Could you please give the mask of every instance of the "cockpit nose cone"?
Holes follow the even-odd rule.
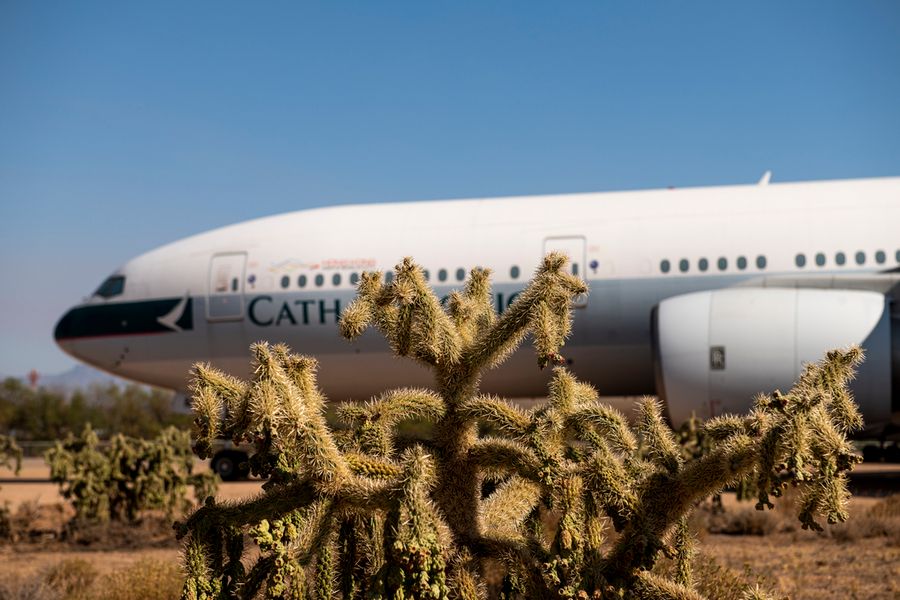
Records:
[[[61,350],[73,357],[84,360],[84,358],[79,351],[78,337],[78,332],[83,316],[74,308],[67,311],[58,321],[54,329],[54,339]]]
[[[69,309],[60,319],[57,323],[54,330],[54,338],[58,344],[62,346],[65,341],[73,337],[74,323],[76,317],[74,309]]]

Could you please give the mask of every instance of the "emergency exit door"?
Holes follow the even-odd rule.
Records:
[[[214,255],[211,260],[209,274],[207,301],[207,317],[209,321],[228,321],[241,320],[243,316],[243,300],[246,259],[246,253],[229,253]]]
[[[544,255],[553,252],[561,252],[567,255],[570,261],[569,265],[569,269],[571,273],[584,279],[586,277],[585,272],[585,248],[586,244],[584,236],[573,236],[569,237],[550,237],[545,239],[544,244]],[[586,306],[587,300],[587,296],[580,296],[573,301],[573,306],[580,308]]]

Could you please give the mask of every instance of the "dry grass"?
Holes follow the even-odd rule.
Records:
[[[180,597],[183,576],[176,563],[152,558],[144,558],[121,570],[102,575],[90,560],[83,558],[67,558],[43,569],[38,575],[29,577],[13,576],[0,579],[0,600],[168,600]]]

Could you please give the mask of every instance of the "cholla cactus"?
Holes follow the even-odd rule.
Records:
[[[12,470],[17,476],[21,470],[22,451],[13,438],[5,435],[0,435],[0,467],[6,468]],[[0,539],[7,539],[11,534],[11,528],[10,515],[7,503],[5,503],[0,506]]]
[[[500,592],[502,598],[699,598],[691,586],[692,539],[686,521],[696,502],[732,483],[752,476],[761,509],[789,482],[804,488],[800,517],[806,527],[817,527],[817,514],[832,522],[846,519],[846,472],[857,459],[844,434],[861,423],[845,386],[861,356],[859,349],[831,353],[823,363],[809,366],[790,393],[758,398],[749,416],[716,418],[703,427],[711,448],[696,460],[686,461],[655,400],[643,400],[634,430],[620,413],[599,402],[596,391],[556,366],[545,405],[526,412],[501,399],[478,393],[481,374],[501,363],[530,333],[540,366],[561,363],[560,350],[570,330],[571,299],[587,291],[583,281],[566,273],[564,256],[547,255],[531,283],[502,316],[493,310],[487,270],[473,270],[463,291],[451,294],[445,308],[429,288],[421,270],[408,258],[398,265],[392,282],[385,284],[380,273],[364,274],[355,300],[341,316],[341,334],[353,340],[371,326],[380,329],[395,352],[431,367],[435,377],[434,390],[399,388],[362,405],[344,405],[337,411],[349,429],[332,433],[324,419],[324,399],[315,382],[316,361],[291,354],[285,346],[253,345],[255,376],[244,383],[205,366],[197,366],[194,400],[199,453],[206,454],[216,436],[256,444],[251,470],[267,479],[262,496],[235,504],[209,503],[176,528],[185,539],[186,598],[307,598],[479,598],[485,595],[483,572],[487,559],[507,569]],[[434,438],[399,447],[397,422],[413,418],[433,422]],[[673,557],[676,567],[672,581],[650,572],[660,555]],[[258,545],[259,554],[244,553],[245,533]]]
[[[106,447],[101,447],[97,434],[87,424],[80,437],[70,436],[46,452],[45,459],[51,468],[51,480],[59,484],[63,497],[71,501],[76,511],[75,523],[80,524],[118,520],[135,521],[143,510],[165,510],[169,515],[189,509],[190,505],[186,495],[188,486],[193,486],[196,496],[204,498],[215,493],[215,479],[210,473],[192,474],[193,462],[189,434],[170,427],[153,440],[134,439],[119,435],[114,436]]]
[[[21,468],[21,464],[23,452],[16,442],[14,438],[4,435],[0,435],[0,467],[6,468],[12,470],[17,476]]]

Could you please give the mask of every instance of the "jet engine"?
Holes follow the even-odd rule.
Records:
[[[897,386],[900,380],[900,319],[891,316],[891,301],[882,293],[869,291],[790,288],[734,288],[685,294],[664,300],[653,311],[654,364],[658,396],[665,401],[671,421],[676,426],[694,414],[702,418],[728,413],[744,413],[750,408],[753,398],[758,392],[787,391],[801,372],[804,363],[819,360],[828,350],[858,344],[865,349],[866,357],[852,386],[855,398],[863,414],[868,432],[879,433],[891,421],[892,407],[898,400]]]

